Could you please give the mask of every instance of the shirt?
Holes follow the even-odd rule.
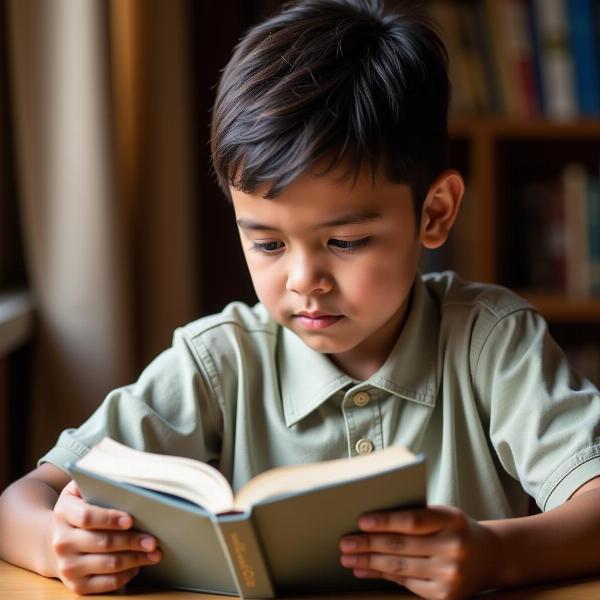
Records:
[[[40,459],[64,469],[67,462],[78,459],[105,435],[135,448],[195,458],[215,464],[236,489],[260,472],[276,466],[346,457],[399,444],[427,456],[428,503],[454,505],[476,520],[526,515],[531,495],[543,511],[563,503],[579,487],[600,473],[600,394],[594,386],[570,368],[566,358],[549,333],[545,322],[532,306],[504,287],[465,282],[451,272],[415,277],[408,316],[392,351],[380,369],[365,381],[356,381],[339,370],[326,356],[309,348],[292,332],[276,323],[262,305],[229,304],[221,313],[199,319],[175,331],[172,345],[146,368],[136,383],[111,392],[91,417],[78,428],[63,431],[55,447]]]

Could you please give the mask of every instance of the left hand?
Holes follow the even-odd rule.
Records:
[[[355,576],[362,578],[383,578],[397,583],[424,598],[455,600],[471,596],[489,586],[492,570],[498,559],[498,546],[491,531],[456,508],[445,506],[437,506],[427,508],[375,513],[362,516],[359,521],[359,527],[363,533],[346,536],[340,540],[341,565],[353,569]]]

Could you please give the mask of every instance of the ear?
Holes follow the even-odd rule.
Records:
[[[465,185],[461,175],[455,170],[446,170],[439,175],[430,186],[422,208],[420,229],[421,239],[423,246],[430,249],[437,248],[444,244],[457,216],[464,192]]]

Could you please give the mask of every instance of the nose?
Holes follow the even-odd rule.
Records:
[[[317,294],[323,294],[329,292],[332,288],[333,284],[331,276],[323,266],[318,264],[317,260],[306,253],[299,253],[290,258],[290,262],[287,279],[286,290],[302,295]]]

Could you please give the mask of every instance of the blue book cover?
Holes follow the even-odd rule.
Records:
[[[596,0],[567,0],[567,6],[572,50],[575,70],[576,88],[579,108],[582,115],[600,114],[600,73],[598,39],[598,24]]]
[[[546,114],[547,108],[547,104],[544,92],[541,69],[540,43],[539,34],[534,11],[533,0],[527,0],[527,8],[526,12],[528,23],[528,27],[532,42],[536,91],[538,96],[539,104],[542,114]]]

